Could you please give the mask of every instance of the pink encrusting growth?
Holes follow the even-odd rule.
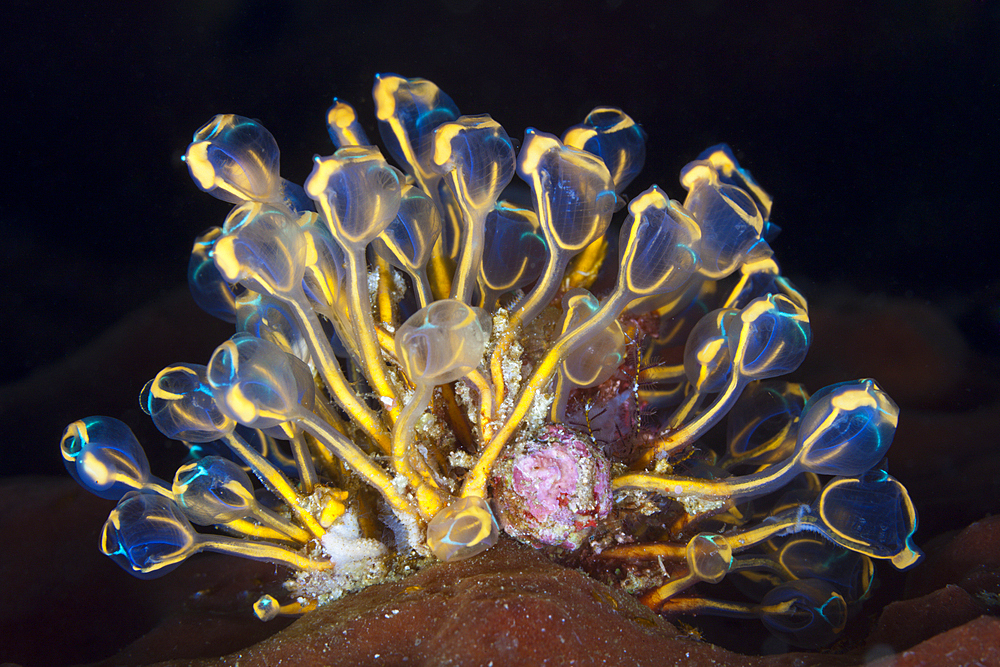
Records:
[[[562,425],[549,423],[529,440],[514,442],[494,468],[493,486],[501,525],[508,534],[533,544],[557,546],[567,549],[578,549],[600,522],[608,516],[612,505],[609,462],[588,437]]]

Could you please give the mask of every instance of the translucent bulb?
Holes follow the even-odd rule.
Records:
[[[499,527],[487,502],[479,497],[472,496],[461,498],[439,511],[427,525],[427,546],[438,559],[447,562],[463,560],[479,554],[495,544],[499,536]]]
[[[346,280],[347,270],[346,266],[347,262],[343,248],[337,243],[327,226],[321,222],[316,214],[300,217],[298,222],[306,247],[305,268],[302,285],[308,299],[313,303],[316,310],[334,321],[336,317],[335,306],[339,305]]]
[[[817,648],[829,644],[839,636],[847,622],[847,604],[842,595],[829,583],[814,579],[803,579],[783,584],[769,591],[761,603],[761,620],[773,634],[792,645],[804,648]]]
[[[646,133],[626,114],[616,107],[597,107],[588,114],[583,123],[567,130],[563,137],[563,142],[568,146],[589,152],[601,158],[607,167],[612,177],[616,193],[620,194],[643,168],[646,152],[645,147]]]
[[[327,122],[328,130],[331,140],[338,149],[347,146],[366,146],[371,144],[364,130],[358,121],[356,112],[351,105],[334,97],[333,103],[327,112]]]
[[[416,292],[421,306],[426,306],[433,300],[426,272],[427,265],[431,258],[434,246],[441,234],[442,228],[441,215],[431,199],[418,188],[412,185],[403,185],[400,207],[396,217],[372,243],[375,252],[387,262],[407,272],[413,279]]]
[[[721,183],[717,172],[707,161],[697,161],[687,165],[681,172],[681,182],[688,191],[684,206],[698,222],[701,232],[699,251],[701,258],[701,272],[707,277],[716,280],[726,277],[740,266],[747,255],[760,240],[763,227],[763,219],[751,197],[744,191],[734,186]]]
[[[622,226],[619,244],[620,262],[619,285],[635,298],[670,292],[683,287],[699,264],[699,257],[695,246],[700,234],[696,223],[678,203],[667,198],[656,185],[634,198],[629,206],[629,214]]]
[[[704,315],[690,332],[684,350],[684,369],[688,380],[699,393],[713,393],[719,391],[729,379],[732,365],[730,349],[725,334],[726,321],[738,315],[738,311],[731,309],[720,309]]]
[[[583,388],[596,386],[601,384],[611,377],[624,360],[625,354],[625,335],[618,320],[613,320],[607,328],[596,332],[563,360],[561,367],[564,377],[574,385]],[[599,310],[599,303],[593,295],[581,288],[577,288],[567,293],[563,298],[563,306],[564,316],[562,329],[563,333],[580,325]]]
[[[811,341],[811,329],[806,311],[783,295],[769,295],[754,300],[741,310],[739,316],[726,321],[726,335],[737,371],[743,377],[751,379],[764,379],[783,375],[797,369],[804,359]]]
[[[454,381],[464,376],[479,365],[489,339],[491,324],[488,314],[481,309],[471,307],[460,301],[450,299],[437,301],[413,314],[395,333],[396,353],[406,373],[415,383],[437,385]]]
[[[534,190],[540,222],[550,243],[550,253],[556,248],[573,253],[579,252],[602,234],[607,229],[616,201],[610,174],[602,161],[590,153],[565,146],[554,136],[529,128],[518,157],[517,172]]]
[[[712,583],[719,583],[728,573],[733,561],[732,546],[721,536],[708,533],[703,533],[693,537],[687,544],[686,557],[691,575],[701,581]]]
[[[479,273],[483,248],[484,224],[486,216],[493,208],[499,195],[512,179],[514,171],[514,149],[510,139],[502,127],[487,115],[459,117],[456,121],[439,126],[435,132],[434,168],[443,175],[459,212],[460,247],[450,297],[469,303]]]
[[[751,382],[728,414],[727,425],[728,456],[726,466],[754,463],[759,464],[773,463],[789,456],[796,442],[799,418],[808,397],[801,385],[777,380]]]
[[[228,322],[235,322],[235,305],[233,292],[216,267],[214,259],[214,244],[223,233],[221,227],[213,227],[196,238],[188,265],[188,282],[190,291],[197,305],[213,316]]]
[[[251,290],[272,294],[287,294],[300,289],[307,259],[307,246],[300,229],[284,210],[255,202],[248,202],[234,209],[227,218],[223,228],[223,235],[215,242],[214,257],[216,266],[225,279],[231,283],[240,283]]]
[[[307,341],[297,325],[295,315],[288,306],[287,302],[263,294],[246,291],[236,299],[237,330],[274,343],[284,351],[295,356],[303,361],[308,362],[310,358]]]
[[[314,167],[305,184],[306,193],[318,203],[326,215],[331,232],[346,250],[363,250],[366,245],[384,231],[397,215],[400,204],[402,176],[397,169],[388,165],[377,148],[369,146],[343,147],[330,157],[316,157]]]
[[[60,447],[64,462],[69,472],[80,485],[102,498],[118,499],[131,490],[141,488],[150,480],[150,469],[146,455],[129,427],[119,420],[109,417],[95,416],[74,422],[65,429],[61,440]]]
[[[455,120],[461,115],[451,98],[433,83],[425,79],[417,78],[407,79],[394,74],[378,74],[373,89],[373,93],[380,134],[391,156],[400,164],[409,167],[408,171],[432,193],[435,189],[426,187],[426,177],[434,174],[431,164],[434,147],[433,132],[441,124]]]
[[[214,441],[232,432],[236,426],[236,422],[220,410],[207,379],[207,367],[200,365],[180,363],[169,366],[160,371],[155,378],[146,384],[139,396],[140,406],[152,419],[158,430],[169,438],[194,443],[206,443]]]
[[[764,220],[769,221],[773,202],[770,195],[760,187],[749,171],[741,167],[732,150],[727,144],[723,143],[708,148],[697,157],[698,161],[707,161],[718,173],[721,182],[738,187],[752,196]]]
[[[853,476],[865,472],[880,462],[890,447],[898,420],[898,407],[873,379],[864,379],[831,385],[820,390],[813,395],[804,408],[800,419],[799,438],[802,447],[801,462],[807,469],[818,474]]]
[[[434,168],[443,175],[453,170],[457,171],[461,191],[455,193],[456,197],[471,209],[484,212],[492,209],[499,195],[514,176],[515,158],[513,145],[505,130],[487,114],[469,116],[463,116],[452,122],[440,125],[435,131]]]
[[[127,571],[140,578],[147,579],[161,576],[174,569],[188,556],[194,552],[197,536],[192,525],[180,509],[172,500],[160,496],[133,491],[122,498],[105,523],[101,538],[101,550]]]
[[[158,577],[170,571],[191,555],[204,550],[216,551],[283,565],[298,569],[328,569],[332,564],[314,561],[296,552],[281,546],[265,542],[257,542],[224,536],[203,535],[196,532],[188,519],[175,502],[163,496],[134,491],[125,495],[111,513],[103,528],[101,539],[101,550],[127,571],[140,578]]]
[[[921,553],[911,541],[918,524],[917,515],[907,491],[897,480],[879,468],[874,468],[861,475],[853,477],[836,478],[826,485],[815,505],[820,519],[827,529],[824,533],[828,538],[844,547],[877,558],[888,558],[898,569],[907,569],[919,561]]]
[[[540,231],[537,215],[529,209],[523,209],[502,201],[486,216],[484,224],[483,253],[478,281],[482,297],[482,307],[493,310],[500,295],[526,286],[538,279],[545,261],[546,245]]]
[[[302,363],[273,344],[244,333],[238,333],[217,348],[208,364],[207,377],[217,404],[222,412],[239,423],[256,428],[266,429],[290,420],[299,410],[300,388],[297,381],[304,376],[293,368],[293,362]]]
[[[251,482],[245,471],[230,460],[216,456],[210,456],[182,466],[176,471],[172,486],[175,501],[192,521],[201,525],[224,523],[251,515],[257,506]]]
[[[196,184],[203,190],[220,199],[237,204],[250,201],[279,203],[282,198],[282,180],[279,175],[279,150],[273,136],[257,121],[230,114],[216,116],[196,133],[183,159],[186,163]]]

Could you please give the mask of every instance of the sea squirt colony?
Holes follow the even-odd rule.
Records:
[[[644,165],[645,133],[621,110],[600,106],[560,138],[529,128],[518,152],[505,130],[488,115],[462,116],[451,99],[429,81],[380,74],[373,90],[380,136],[397,169],[371,144],[349,104],[335,100],[327,119],[336,153],[318,158],[303,188],[280,177],[277,142],[258,121],[220,114],[196,133],[184,159],[199,188],[235,206],[223,224],[197,238],[189,267],[190,288],[199,305],[237,328],[204,365],[180,363],[164,368],[141,392],[140,403],[163,434],[186,443],[192,455],[169,482],[153,477],[140,443],[122,421],[97,415],[69,424],[60,445],[69,473],[91,492],[119,501],[102,530],[101,550],[139,578],[162,576],[196,551],[212,550],[277,563],[294,571],[288,604],[266,595],[253,606],[260,618],[305,612],[350,590],[398,577],[429,561],[470,558],[494,545],[501,531],[638,595],[661,614],[709,613],[760,618],[774,634],[797,646],[818,647],[834,641],[870,589],[875,558],[905,569],[921,558],[911,539],[918,520],[905,488],[886,472],[885,457],[897,423],[898,408],[873,379],[839,383],[810,394],[800,385],[775,379],[798,368],[811,342],[806,300],[779,272],[772,253],[771,199],[723,144],[709,149],[682,170],[683,205],[653,186],[625,203],[623,192]],[[747,600],[711,599],[709,586],[726,578]],[[511,185],[515,172],[528,186]]]

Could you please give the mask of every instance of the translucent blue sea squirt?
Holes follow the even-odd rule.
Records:
[[[141,390],[140,403],[162,434],[187,444],[190,456],[168,483],[154,476],[142,448],[126,425],[112,417],[90,416],[67,426],[60,448],[69,471],[88,491],[118,501],[102,532],[100,549],[136,577],[160,576],[199,551],[215,551],[271,562],[291,570],[288,602],[264,595],[253,607],[261,619],[306,612],[342,595],[433,562],[475,558],[502,539],[519,540],[630,591],[660,614],[707,613],[754,617],[788,643],[814,648],[835,641],[871,587],[873,558],[906,569],[922,556],[911,540],[918,521],[905,488],[887,473],[886,459],[899,411],[875,380],[859,379],[809,392],[780,378],[798,368],[811,343],[807,301],[779,272],[770,244],[778,230],[770,220],[772,200],[724,144],[710,148],[682,170],[683,204],[655,185],[639,193],[628,189],[644,163],[646,133],[622,110],[600,106],[560,136],[528,127],[520,146],[487,114],[462,115],[454,101],[429,81],[382,73],[373,88],[378,131],[391,165],[348,103],[335,99],[326,119],[334,150],[315,158],[311,174],[302,186],[281,178],[278,143],[259,122],[235,115],[218,115],[195,134],[184,159],[198,188],[235,206],[223,223],[197,238],[187,274],[196,302],[236,328],[208,359],[166,367]],[[713,599],[712,585],[730,577],[747,600]]]

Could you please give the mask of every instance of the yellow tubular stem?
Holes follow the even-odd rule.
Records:
[[[306,495],[311,494],[318,483],[318,478],[313,460],[306,444],[302,433],[296,429],[295,435],[290,439],[290,443],[295,463],[299,474],[302,493]]]
[[[466,451],[481,447],[484,441],[476,442],[475,435],[472,430],[473,426],[467,418],[467,413],[459,407],[456,394],[451,384],[438,385],[438,390],[440,391],[446,418],[459,445]]]
[[[266,600],[270,602],[268,606],[269,612],[262,616],[258,613],[262,620],[270,620],[278,616],[298,616],[303,615],[316,609],[317,605],[316,600],[309,600],[304,604],[298,601],[293,602],[283,605],[279,605],[276,599],[269,595],[261,598],[255,606],[255,613],[258,605],[262,602]],[[273,608],[269,605],[275,605]]]
[[[547,260],[542,274],[531,291],[509,315],[507,329],[502,337],[496,343],[490,362],[492,380],[497,405],[503,404],[506,394],[506,386],[502,371],[504,359],[516,334],[520,329],[526,317],[532,317],[550,301],[557,291],[565,271],[567,260],[547,230],[547,226],[543,224],[542,228],[545,236],[548,249]],[[544,216],[551,218],[546,198],[535,195],[537,216],[541,222]],[[537,175],[533,175],[533,192],[539,192],[540,185]]]
[[[285,302],[292,307],[306,337],[315,363],[331,395],[361,429],[384,451],[389,451],[391,447],[389,434],[378,415],[360,400],[346,379],[322,332],[322,327],[311,308],[303,307],[305,301],[304,294],[302,300],[290,299]]]
[[[721,535],[734,552],[739,551],[757,545],[778,535],[784,531],[797,525],[808,524],[814,525],[818,523],[813,516],[803,513],[802,515],[768,524],[761,525],[744,531],[734,531],[728,534]]]
[[[604,550],[599,557],[611,559],[648,560],[663,558],[676,560],[686,558],[687,550],[687,543],[650,543],[642,544],[621,545]],[[744,531],[735,531],[717,536],[725,541],[734,552],[749,548],[767,540],[798,524],[816,523],[815,519],[809,515],[798,517],[760,526]]]
[[[336,413],[323,395],[318,394],[314,403],[313,410],[319,414],[338,431],[347,436],[351,431],[345,422],[341,419],[340,415]]]
[[[199,535],[194,551],[213,551],[284,565],[292,569],[300,571],[312,571],[332,569],[334,565],[329,561],[317,561],[306,557],[285,547],[264,542],[254,542],[233,538]]]
[[[427,173],[417,159],[404,127],[394,114],[385,119],[397,140],[404,159],[413,170],[413,176],[422,190],[431,197],[435,204],[439,204],[439,196],[435,188],[430,187],[431,174]]]
[[[496,404],[502,404],[506,395],[505,379],[503,375],[503,363],[516,334],[520,327],[520,321],[512,314],[508,321],[508,328],[496,343],[490,359],[490,370]]]
[[[608,246],[607,240],[602,236],[591,243],[578,255],[571,261],[564,279],[567,289],[572,289],[578,287],[589,289],[595,281],[606,257]]]
[[[279,614],[293,616],[303,615],[315,610],[317,607],[317,602],[312,600],[303,604],[297,601],[286,605],[281,605],[279,608]]]
[[[682,449],[690,443],[703,435],[731,405],[738,397],[748,379],[740,376],[735,363],[730,379],[723,391],[717,397],[713,404],[701,413],[695,419],[679,430],[674,431],[654,441],[639,461],[643,464],[647,463],[654,458],[659,459],[665,458],[675,451]]]
[[[778,562],[766,556],[746,556],[733,561],[730,571],[733,572],[747,570],[769,570],[773,572],[780,572],[782,576],[793,576],[789,570]]]
[[[344,469],[342,464],[337,457],[310,434],[306,433],[304,435],[310,451],[319,464],[328,479],[340,481],[343,479]],[[325,419],[322,413],[319,413],[321,418]]]
[[[304,544],[313,538],[308,532],[299,527],[289,523],[286,529],[279,530],[266,526],[262,526],[245,519],[238,519],[222,524],[228,531],[229,529],[243,536],[266,540],[287,541],[293,541],[300,544]]]
[[[288,478],[235,434],[229,434],[223,438],[228,446],[246,463],[252,468],[265,486],[283,500],[285,504],[289,506],[295,516],[314,537],[322,537],[327,532],[319,523],[302,505],[302,498],[296,490]]]
[[[554,399],[550,409],[550,421],[555,423],[563,421],[570,391],[575,388],[566,379],[564,373],[558,373],[556,377],[556,383],[554,391]],[[587,416],[588,426],[589,428],[589,411],[584,414]]]
[[[308,542],[312,537],[309,532],[294,523],[287,518],[263,506],[258,506],[254,512],[254,518],[261,522],[263,525],[286,535],[286,539],[291,539],[302,544]]]
[[[418,270],[413,272],[411,275],[414,291],[420,308],[423,308],[432,303],[434,299],[431,286],[425,269],[422,271]]]
[[[720,308],[736,308],[737,301],[743,290],[748,283],[750,278],[750,274],[743,272],[739,280],[730,292],[726,299],[720,306]]]
[[[580,326],[560,337],[539,363],[529,381],[522,389],[510,415],[482,452],[479,459],[467,477],[462,489],[462,497],[476,496],[484,497],[489,474],[503,447],[518,428],[530,409],[537,393],[545,389],[562,360],[580,343],[590,337],[594,331],[602,331],[618,315],[628,300],[628,292],[617,287],[597,312]]]
[[[395,354],[395,344],[393,335],[389,333],[384,329],[380,327],[376,327],[376,336],[379,344],[382,350],[383,355],[389,358],[389,360],[398,366],[399,364],[398,360]]]
[[[416,424],[432,400],[434,386],[418,383],[413,396],[404,408],[393,430],[392,464],[396,473],[405,477],[416,494],[420,512],[424,519],[430,519],[445,505],[438,486],[428,470],[418,472],[411,463],[410,456],[419,456],[410,450],[415,431]]]
[[[254,513],[255,518],[267,527],[285,534],[289,538],[295,541],[303,544],[307,542],[311,539],[310,533],[304,529],[298,526],[285,517],[263,506],[259,506]]]
[[[640,382],[661,383],[675,382],[679,380],[685,379],[686,375],[682,364],[670,366],[643,366],[639,373],[639,378]]]
[[[452,280],[449,260],[444,257],[443,241],[439,237],[435,243],[432,255],[427,266],[427,273],[432,299],[436,300],[447,299],[450,293]],[[428,305],[422,302],[421,307]]]
[[[720,417],[731,408],[750,379],[740,373],[749,344],[748,326],[743,325],[736,348],[732,351],[730,379],[723,391],[717,396],[713,404],[685,427],[656,440],[641,459],[643,465],[653,458],[663,459],[673,451],[682,448],[702,435],[717,422]]]
[[[668,420],[664,430],[677,430],[687,417],[688,418],[692,411],[696,410],[700,405],[705,396],[692,386],[690,391]]]
[[[477,368],[465,375],[465,380],[474,386],[480,397],[479,416],[480,443],[483,444],[491,441],[493,429],[493,420],[495,416],[495,411],[492,386],[486,378]]]
[[[794,600],[768,607],[761,607],[744,603],[733,602],[690,596],[681,597],[663,601],[659,608],[660,613],[685,614],[698,614],[705,613],[737,618],[751,618],[763,612],[774,613],[781,613],[792,604]]]
[[[679,383],[675,386],[667,389],[648,389],[640,388],[638,391],[640,403],[650,405],[659,405],[667,403],[675,403],[682,400],[684,385]]]
[[[379,317],[380,324],[385,325],[391,328],[395,329],[395,317],[394,306],[391,295],[393,280],[392,270],[388,262],[380,256],[376,255],[376,264],[379,276],[377,297],[376,301]]]
[[[646,490],[673,497],[696,496],[707,499],[726,499],[754,495],[755,491],[799,469],[799,462],[804,452],[808,451],[816,437],[823,433],[837,417],[832,412],[799,447],[795,454],[780,464],[769,466],[757,473],[737,478],[722,479],[713,481],[638,473],[621,476],[613,481],[613,489],[632,488]],[[717,401],[715,408],[722,401]]]
[[[471,303],[471,299],[480,267],[484,244],[485,224],[485,216],[478,215],[479,211],[474,210],[468,205],[471,200],[466,185],[459,176],[457,168],[453,168],[445,176],[460,210],[463,222],[461,245],[458,261],[451,290],[451,297],[467,304]]]
[[[679,559],[686,559],[687,544],[673,543],[651,543],[649,544],[636,544],[622,545],[603,550],[599,555],[601,558],[629,560],[641,560],[662,558]]]
[[[246,519],[236,519],[223,524],[227,528],[238,532],[249,537],[267,540],[280,540],[296,542],[303,545],[314,537],[308,531],[296,525],[284,517],[264,507],[257,507],[254,511],[253,516],[264,525],[257,524]]]
[[[367,264],[363,250],[345,249],[348,262],[348,308],[353,320],[367,377],[373,388],[381,398],[388,399],[384,406],[390,417],[391,422],[395,422],[401,409],[396,398],[395,390],[389,381],[386,367],[377,338],[375,323],[372,315],[368,285]]]
[[[531,319],[546,306],[550,303],[559,290],[569,259],[564,252],[550,252],[544,271],[529,294],[517,304],[517,308],[511,315],[511,321],[519,325],[524,321]],[[550,243],[555,243],[550,239],[546,240]]]
[[[547,189],[539,172],[535,171],[531,175],[531,186],[536,213],[548,248],[548,256],[543,272],[532,291],[518,305],[510,321],[519,325],[524,321],[530,320],[550,302],[559,290],[565,276],[566,268],[573,256],[587,248],[578,248],[574,251],[559,245],[552,231],[552,219],[551,202],[544,194]]]
[[[613,491],[628,489],[647,491],[674,498],[694,497],[705,500],[728,500],[753,495],[755,490],[768,486],[798,468],[798,463],[800,456],[796,455],[777,465],[767,467],[761,472],[745,476],[712,480],[705,480],[681,476],[660,475],[649,473],[629,473],[615,478],[612,483]]]
[[[338,519],[346,513],[346,506],[343,504],[349,494],[345,491],[338,491],[335,496],[326,498],[326,503],[320,514],[320,520],[323,525],[330,526]]]
[[[419,476],[420,482],[416,489],[416,494],[417,503],[424,518],[429,520],[450,501],[447,492],[442,489],[435,478],[429,463],[423,455],[415,450],[411,450],[409,460],[411,467]]]
[[[504,334],[497,342],[490,360],[490,367],[497,406],[502,404],[506,395],[506,387],[502,371],[504,358],[523,322],[534,317],[549,303],[558,291],[568,260],[565,255],[552,250],[553,239],[547,237],[547,241],[550,245],[549,255],[543,273],[530,293],[518,304],[516,309],[510,313],[508,327]],[[545,202],[537,202],[539,206]]]
[[[311,412],[303,409],[294,414],[294,420],[311,433],[320,443],[329,448],[350,468],[378,490],[394,511],[411,516],[417,515],[417,510],[396,488],[390,476],[380,467],[360,448]]]
[[[405,129],[397,116],[393,114],[384,119],[397,140],[405,162],[410,166],[415,181],[422,191],[430,197],[438,211],[447,211],[437,187],[438,183],[437,174],[427,172],[417,158]],[[451,272],[448,259],[444,256],[442,236],[435,243],[427,269],[431,291],[435,300],[446,299],[451,291]],[[422,302],[421,307],[428,305]]]
[[[668,583],[648,593],[642,597],[640,601],[645,605],[651,609],[656,610],[667,600],[673,596],[699,582],[699,578],[691,574],[685,576],[673,579]]]

